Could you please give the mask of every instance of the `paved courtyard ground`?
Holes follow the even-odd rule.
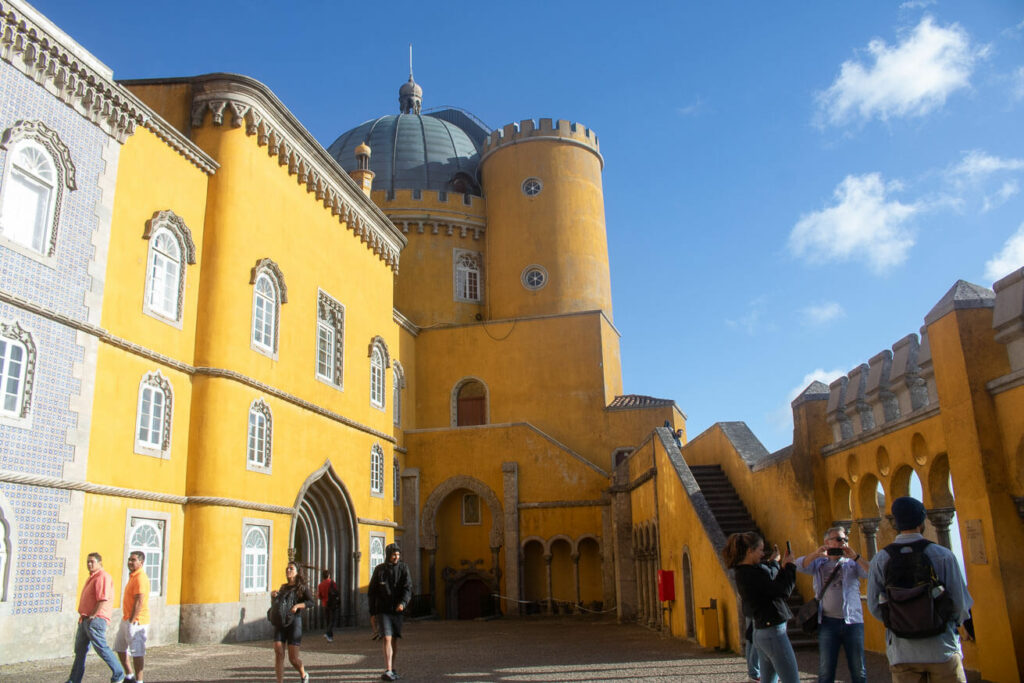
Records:
[[[710,651],[677,639],[663,637],[637,625],[620,625],[610,618],[547,617],[482,621],[428,621],[407,623],[397,658],[397,668],[403,681],[497,682],[566,681],[696,681],[739,683],[747,680],[744,660],[733,654]],[[151,648],[147,655],[146,682],[155,683],[274,681],[271,641],[256,641],[248,643],[198,646],[176,645]],[[337,630],[333,643],[327,643],[320,632],[305,635],[301,653],[312,683],[378,681],[384,666],[379,642],[371,640],[369,628]],[[66,680],[72,657],[44,662],[0,666],[0,680],[21,683],[59,683]],[[816,680],[817,650],[797,650],[802,682]],[[891,681],[884,656],[868,653],[868,681],[877,682]],[[109,681],[109,671],[92,651],[87,658],[86,682]],[[285,681],[298,681],[298,675],[288,666]],[[843,661],[836,680],[849,681]]]

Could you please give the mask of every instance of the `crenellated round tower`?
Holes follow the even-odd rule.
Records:
[[[510,124],[492,132],[484,142],[480,160],[483,192],[487,200],[487,258],[485,273],[488,295],[488,317],[492,319],[567,313],[599,309],[612,316],[611,291],[601,175],[603,163],[596,134],[581,125],[562,120],[541,119]]]

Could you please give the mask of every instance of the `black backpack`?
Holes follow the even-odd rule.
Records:
[[[949,623],[956,617],[956,606],[944,585],[937,577],[933,566],[925,551],[931,541],[923,539],[910,543],[892,543],[884,549],[889,558],[885,571],[883,588],[879,601],[884,624],[895,636],[908,639],[920,639],[938,635],[946,631]]]
[[[328,595],[327,606],[332,610],[340,608],[341,599],[341,595],[337,585],[333,580],[328,587]]]
[[[296,603],[296,591],[293,589],[284,589],[279,591],[276,597],[272,598],[271,606],[267,612],[267,618],[275,627],[282,628],[288,627],[293,623],[295,616],[291,611]]]

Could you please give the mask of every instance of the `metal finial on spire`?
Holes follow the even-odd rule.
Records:
[[[422,93],[422,89],[419,85],[415,83],[413,76],[412,53],[412,45],[410,42],[409,47],[409,78],[408,82],[402,85],[399,92],[400,112],[404,114],[419,114],[421,110]]]

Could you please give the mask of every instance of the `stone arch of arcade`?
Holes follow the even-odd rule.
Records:
[[[432,601],[436,601],[437,587],[438,514],[443,503],[454,491],[465,490],[475,493],[486,504],[490,512],[491,527],[488,533],[488,543],[491,553],[491,567],[489,571],[473,566],[460,570],[446,569],[442,578],[445,582],[445,598],[446,616],[464,616],[470,606],[459,600],[460,593],[471,591],[479,592],[485,589],[499,593],[502,572],[499,563],[499,554],[504,542],[502,505],[491,488],[476,478],[466,475],[457,475],[447,479],[435,488],[424,503],[421,522],[421,547],[428,555],[428,590]]]
[[[328,461],[306,479],[297,496],[289,537],[289,559],[301,565],[311,585],[315,586],[322,570],[329,569],[342,592],[341,619],[344,625],[356,624],[358,580],[358,537],[353,503],[349,492]],[[312,625],[316,627],[321,616],[317,613]]]

